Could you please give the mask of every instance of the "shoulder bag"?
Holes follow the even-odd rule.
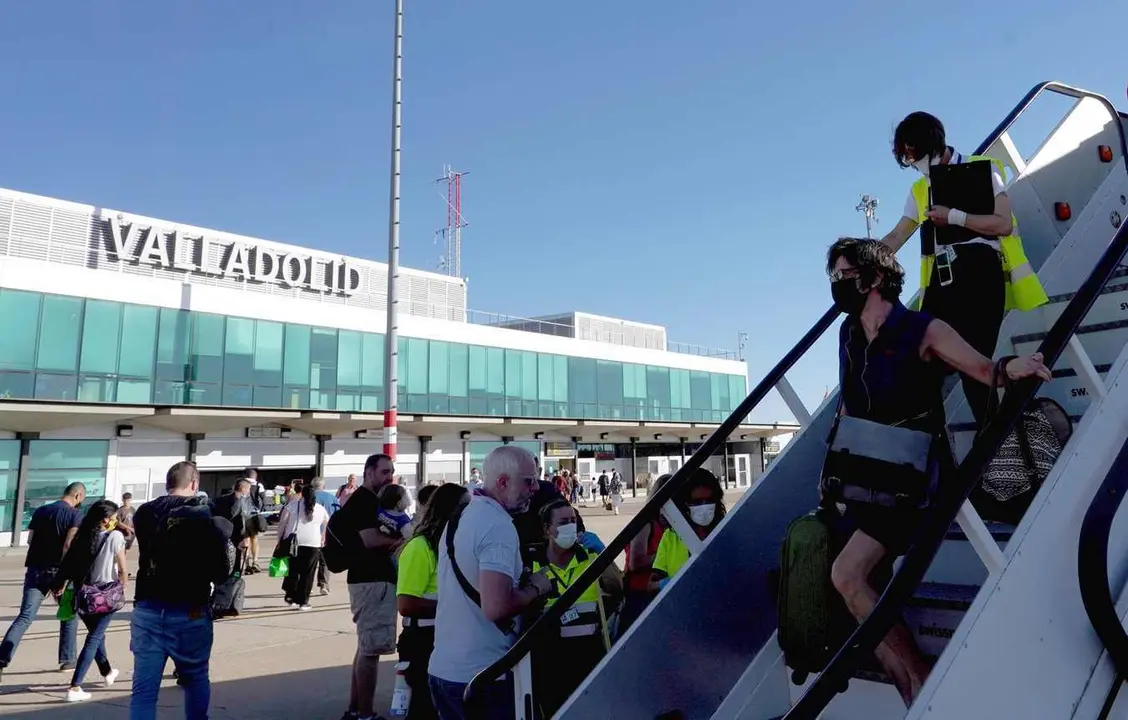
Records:
[[[1022,414],[1011,433],[1005,439],[981,476],[982,490],[999,502],[1011,502],[1022,496],[1033,497],[1051,471],[1072,433],[1072,421],[1060,404],[1048,398],[1034,398]],[[995,362],[992,379],[995,387],[999,386],[998,380],[1002,377],[1004,389],[1009,390],[1012,384],[1005,372],[1005,365],[1016,356],[1007,356]],[[987,417],[993,416],[998,410],[999,399],[997,390],[992,390],[988,399]]]
[[[105,550],[111,533],[106,533],[93,557],[91,568],[87,571],[86,578],[75,594],[75,607],[78,614],[83,616],[104,615],[121,610],[124,606],[124,590],[120,582],[116,579],[105,583],[90,583],[90,574],[94,564]]]

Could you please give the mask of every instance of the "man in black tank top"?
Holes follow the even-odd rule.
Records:
[[[840,334],[841,413],[887,425],[908,423],[922,430],[929,427],[928,410],[933,407],[942,414],[938,385],[931,381],[949,367],[989,387],[993,381],[993,361],[979,353],[944,321],[906,309],[899,301],[905,274],[889,246],[873,240],[844,238],[832,245],[828,253],[827,266],[834,303],[846,314]],[[847,505],[847,513],[857,528],[832,566],[831,580],[853,614],[861,621],[871,613],[879,594],[869,583],[869,576],[885,557],[902,555],[912,543],[924,511],[855,503]],[[909,706],[931,670],[906,625],[897,623],[874,652]],[[1048,381],[1051,377],[1039,353],[1014,359],[1005,366],[1011,380],[1034,376]],[[943,417],[930,419],[938,431],[943,429]]]

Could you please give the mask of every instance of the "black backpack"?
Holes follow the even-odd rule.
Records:
[[[322,549],[322,554],[328,570],[333,573],[340,573],[348,570],[356,543],[359,541],[359,537],[348,521],[346,507],[332,514],[327,525],[325,543]]]
[[[193,498],[173,508],[165,515],[157,519],[157,530],[154,537],[152,551],[146,553],[148,560],[147,574],[172,597],[190,597],[220,578],[216,576],[222,568],[213,568],[200,561],[200,550],[225,542],[213,521],[211,511],[206,500],[202,498]]]

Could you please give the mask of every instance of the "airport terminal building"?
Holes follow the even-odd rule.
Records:
[[[139,503],[164,494],[164,473],[176,460],[197,461],[206,493],[222,492],[249,466],[270,486],[320,474],[333,488],[382,448],[386,264],[0,189],[0,543],[20,543],[33,508],[57,498],[68,481],[83,480],[92,499],[130,492]],[[545,468],[568,467],[586,475],[617,466],[627,481],[674,470],[747,394],[746,364],[733,354],[690,352],[667,341],[664,328],[576,312],[533,321],[471,313],[462,279],[402,268],[399,287],[399,420],[397,473],[407,485],[463,480],[493,446],[518,442],[540,456]],[[796,425],[747,425],[710,464],[731,483],[750,486],[770,458],[771,437],[796,431]]]

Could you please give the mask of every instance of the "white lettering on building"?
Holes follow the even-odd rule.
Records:
[[[106,220],[112,245],[109,249],[118,261],[147,265],[164,269],[174,269],[190,274],[204,274],[291,287],[305,288],[318,292],[351,295],[360,290],[361,278],[359,270],[344,259],[328,259],[293,253],[283,254],[258,244],[221,240],[204,236],[190,236],[177,229],[164,229],[153,226],[144,226],[112,216]]]

